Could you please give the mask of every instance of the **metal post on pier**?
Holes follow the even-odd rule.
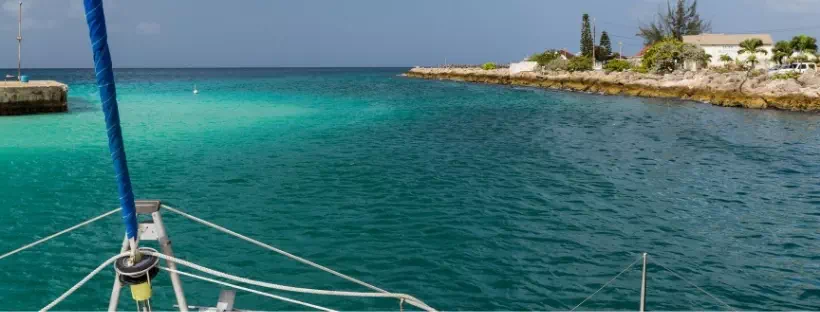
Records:
[[[18,35],[16,39],[17,39],[18,43],[18,73],[17,77],[18,81],[21,81],[21,53],[22,31],[22,8],[23,4],[22,0],[20,0],[19,3],[18,26]]]
[[[641,281],[640,304],[639,311],[644,312],[645,310],[646,300],[645,302],[646,296],[646,279],[647,257],[647,253],[643,253],[642,258],[643,258],[642,275]]]

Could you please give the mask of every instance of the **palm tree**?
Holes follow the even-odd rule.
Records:
[[[781,64],[790,57],[791,57],[794,52],[794,49],[790,41],[778,41],[772,50],[773,53],[772,60],[778,64]]]
[[[818,51],[817,41],[815,38],[804,35],[800,35],[794,37],[791,42],[791,46],[795,52],[806,53],[812,54]]]
[[[747,53],[752,54],[747,58],[747,62],[751,63],[751,67],[754,68],[757,62],[757,58],[756,55],[760,53],[764,54],[768,54],[767,50],[760,48],[763,44],[762,39],[753,38],[743,40],[740,44],[741,49],[738,52],[738,54],[743,54]]]
[[[723,63],[724,63],[724,66],[727,66],[732,60],[732,58],[728,55],[724,54],[720,56],[719,60]]]
[[[755,68],[755,66],[757,63],[757,56],[758,55],[754,54],[747,57],[746,62],[750,64],[751,64],[750,69],[750,70]]]

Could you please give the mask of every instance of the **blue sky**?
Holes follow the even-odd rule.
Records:
[[[598,29],[613,33],[614,51],[618,41],[623,41],[625,54],[634,54],[641,46],[641,40],[634,36],[639,21],[649,21],[666,0],[306,0],[147,0],[139,1],[105,0],[110,40],[115,67],[337,66],[406,66],[440,64],[446,59],[451,63],[507,62],[520,60],[528,54],[550,48],[578,50],[581,13],[586,12],[597,18]],[[90,67],[92,62],[81,0],[24,0],[24,67]],[[702,17],[713,20],[714,32],[739,32],[771,30],[776,40],[786,39],[798,33],[820,36],[820,0],[699,0]],[[16,68],[17,0],[0,0],[0,68]],[[808,29],[780,31],[793,28]]]

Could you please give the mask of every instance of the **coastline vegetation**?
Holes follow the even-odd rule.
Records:
[[[630,63],[628,61],[620,59],[616,59],[608,62],[603,66],[603,69],[607,72],[622,72],[630,70],[632,67]]]
[[[548,50],[542,53],[538,53],[534,54],[527,59],[531,61],[537,62],[539,66],[544,66],[550,63],[555,60],[560,58],[560,53],[556,50]]]
[[[678,75],[682,72],[704,68],[716,74],[740,73],[745,79],[784,80],[788,79],[795,80],[802,76],[797,73],[792,73],[776,75],[772,73],[767,75],[767,70],[756,70],[756,65],[764,61],[759,55],[767,55],[765,61],[771,61],[780,65],[798,62],[820,62],[820,57],[816,38],[805,35],[794,36],[791,40],[778,41],[768,54],[761,39],[751,38],[739,43],[738,58],[733,58],[725,54],[718,56],[719,66],[712,65],[713,56],[697,45],[682,42],[683,36],[707,33],[711,31],[711,21],[701,19],[698,9],[698,0],[667,0],[667,7],[658,12],[653,22],[639,26],[637,36],[642,37],[647,45],[639,58],[624,59],[619,53],[613,53],[610,35],[607,31],[602,30],[597,46],[591,28],[591,17],[587,14],[582,15],[580,51],[575,57],[563,50],[550,49],[530,55],[526,60],[537,63],[536,70],[542,73],[555,72],[574,72],[593,71],[599,64],[605,73],[631,72],[645,74],[671,74]],[[486,70],[505,68],[494,63],[485,63],[479,67]]]
[[[482,65],[482,69],[487,70],[493,70],[498,68],[498,66],[493,62],[487,62]]]
[[[581,56],[586,57],[591,57],[593,52],[594,46],[594,40],[591,31],[589,15],[585,13],[582,16],[582,21],[581,42],[580,46],[581,50]]]
[[[582,71],[592,71],[593,67],[592,59],[590,57],[580,56],[581,57],[576,57],[569,60],[567,64],[567,70],[571,72]]]
[[[772,76],[771,77],[772,80],[796,80],[800,78],[802,74],[795,72],[789,72],[785,73],[782,73],[776,74]]]
[[[738,55],[747,53],[751,55],[745,61],[749,63],[751,68],[754,68],[757,63],[757,54],[768,54],[767,50],[761,48],[763,45],[762,39],[752,38],[744,40],[740,44],[740,48],[742,48],[738,51]]]
[[[550,62],[541,67],[542,70],[547,71],[567,71],[569,67],[569,60],[566,60],[562,58],[558,58]]]

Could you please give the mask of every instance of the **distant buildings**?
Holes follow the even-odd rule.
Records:
[[[748,39],[760,39],[764,45],[760,48],[766,50],[768,54],[757,53],[757,58],[758,62],[757,67],[765,69],[770,67],[774,64],[770,61],[774,42],[769,34],[701,34],[703,35],[683,36],[684,43],[688,43],[696,45],[704,49],[707,54],[711,55],[711,60],[707,65],[711,67],[721,66],[726,65],[719,59],[723,55],[727,55],[734,60],[744,61],[752,54],[739,54],[740,46],[741,42]]]
[[[535,72],[538,67],[538,63],[533,61],[526,61],[526,60],[521,62],[515,63],[510,63],[509,68],[510,75],[513,75],[524,72]]]
[[[558,51],[558,52],[563,60],[568,60],[580,55],[580,52],[577,53],[579,54],[574,54],[565,49],[562,49]]]

